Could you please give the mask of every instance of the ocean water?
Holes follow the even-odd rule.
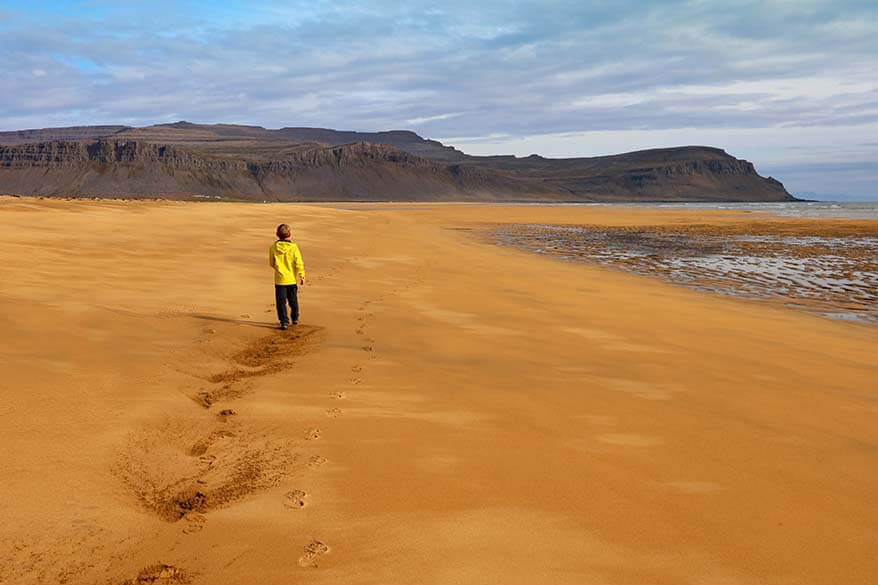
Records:
[[[862,219],[878,219],[878,202],[824,202],[768,202],[746,203],[659,203],[648,206],[653,207],[660,207],[690,209],[708,209],[761,212],[786,217],[817,218]]]
[[[525,203],[483,203],[487,205],[525,205],[548,206],[589,206],[634,207],[711,210],[726,210],[744,212],[755,212],[786,217],[855,219],[878,219],[878,201],[870,202],[824,202],[756,202],[746,203],[724,202],[685,202],[663,203],[633,202],[608,203],[604,202],[580,203],[545,203],[541,202]]]

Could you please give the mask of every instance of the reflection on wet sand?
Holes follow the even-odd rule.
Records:
[[[755,222],[723,226],[702,224],[624,227],[517,224],[498,227],[492,232],[496,242],[574,261],[593,262],[660,278],[704,291],[780,301],[794,307],[832,317],[878,322],[878,226],[856,223],[809,222],[776,224],[771,222]]]

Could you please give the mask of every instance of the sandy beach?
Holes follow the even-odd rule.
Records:
[[[493,245],[471,234],[491,224],[731,226],[754,221],[753,214],[672,209],[427,204],[325,205],[80,201],[0,198],[0,584],[290,584],[514,584],[871,585],[878,574],[878,327],[827,319],[781,306],[700,292],[653,279]],[[288,332],[275,330],[272,279],[265,256],[278,222],[291,223],[311,280],[301,293],[302,324]],[[771,219],[780,232],[807,220]]]

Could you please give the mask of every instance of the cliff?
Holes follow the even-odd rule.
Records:
[[[0,132],[0,163],[0,192],[30,195],[181,198],[208,197],[257,200],[510,200],[569,201],[781,201],[794,199],[776,179],[760,177],[751,162],[735,158],[717,148],[697,146],[647,150],[605,157],[550,159],[534,155],[523,158],[508,156],[475,157],[408,131],[364,133],[312,128],[265,129],[257,126],[203,125],[180,122],[139,128],[120,126],[99,126]]]
[[[342,146],[313,148],[286,154],[283,159],[257,160],[213,156],[189,149],[137,141],[102,140],[92,142],[53,141],[0,147],[0,192],[27,195],[68,196],[188,198],[211,197],[252,200],[294,201],[319,200],[379,200],[490,199],[500,192],[507,197],[524,199],[532,195],[558,199],[558,194],[535,183],[514,178],[488,169],[438,164],[385,145],[361,142]]]

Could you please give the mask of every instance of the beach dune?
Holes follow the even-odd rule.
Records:
[[[753,220],[735,213],[625,208],[411,204],[333,206],[1,199],[0,211],[0,583],[135,583],[736,584],[872,584],[878,574],[878,424],[878,331],[872,326],[834,321],[773,305],[707,294],[647,278],[491,245],[473,234],[488,223],[647,225],[707,224]],[[286,332],[275,330],[271,274],[265,259],[277,223],[291,223],[311,279],[301,292],[301,326]]]

